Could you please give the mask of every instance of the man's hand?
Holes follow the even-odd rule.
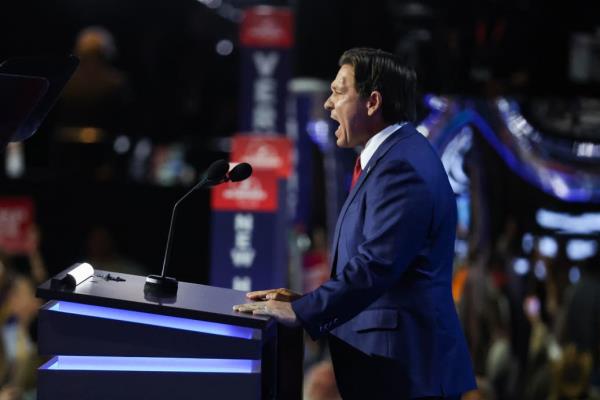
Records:
[[[270,300],[268,301],[262,301],[251,303],[236,305],[232,308],[236,311],[240,312],[251,313],[254,315],[264,315],[273,317],[282,324],[289,327],[296,327],[300,325],[295,313],[292,308],[290,302]]]
[[[301,297],[302,295],[285,288],[281,288],[277,289],[273,289],[258,291],[250,292],[245,295],[250,299],[256,301],[261,300],[275,300],[285,302],[291,302]]]

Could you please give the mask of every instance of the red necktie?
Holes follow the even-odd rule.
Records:
[[[356,160],[355,166],[353,172],[352,180],[350,190],[352,190],[357,182],[361,174],[362,170],[360,159],[360,155],[359,155]]]

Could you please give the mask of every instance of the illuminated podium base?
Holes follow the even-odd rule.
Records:
[[[38,346],[40,354],[51,357],[38,371],[38,399],[188,399],[192,398],[213,399],[245,398],[250,399],[302,399],[302,334],[300,330],[285,328],[268,318],[236,313],[231,306],[246,302],[244,292],[180,282],[177,297],[157,298],[144,293],[145,278],[133,275],[110,273],[126,281],[105,280],[106,271],[96,271],[96,275],[72,289],[53,288],[50,280],[38,287],[37,296],[49,300],[41,309],[39,316]]]
[[[252,369],[244,366],[237,372],[228,367],[227,372],[215,372],[214,365],[205,366],[201,364],[195,367],[186,362],[183,366],[175,360],[175,369],[170,372],[164,372],[166,366],[162,360],[155,366],[157,370],[152,370],[152,365],[144,360],[137,364],[129,360],[124,361],[115,357],[108,357],[112,360],[100,360],[95,357],[91,359],[70,359],[66,356],[55,357],[40,369],[38,382],[39,390],[38,399],[190,399],[194,398],[205,399],[235,399],[247,393],[251,394],[248,398],[260,398],[260,368]],[[125,364],[129,370],[121,370]]]

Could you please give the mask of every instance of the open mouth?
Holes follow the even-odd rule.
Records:
[[[336,134],[334,135],[338,138],[341,133],[341,126],[339,123],[338,126],[334,133]]]
[[[341,126],[339,122],[335,117],[331,116],[330,117],[331,119],[335,121],[338,125],[334,133],[335,133],[336,136],[338,136],[341,130]]]

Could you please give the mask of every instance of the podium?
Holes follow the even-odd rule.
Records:
[[[177,297],[160,297],[144,292],[145,277],[96,270],[93,276],[74,288],[59,287],[52,278],[38,287],[37,296],[47,300],[39,312],[38,345],[40,354],[51,358],[38,369],[38,399],[149,399],[302,399],[302,330],[284,327],[271,318],[238,313],[232,310],[233,305],[247,302],[244,292],[184,282],[180,282]]]

